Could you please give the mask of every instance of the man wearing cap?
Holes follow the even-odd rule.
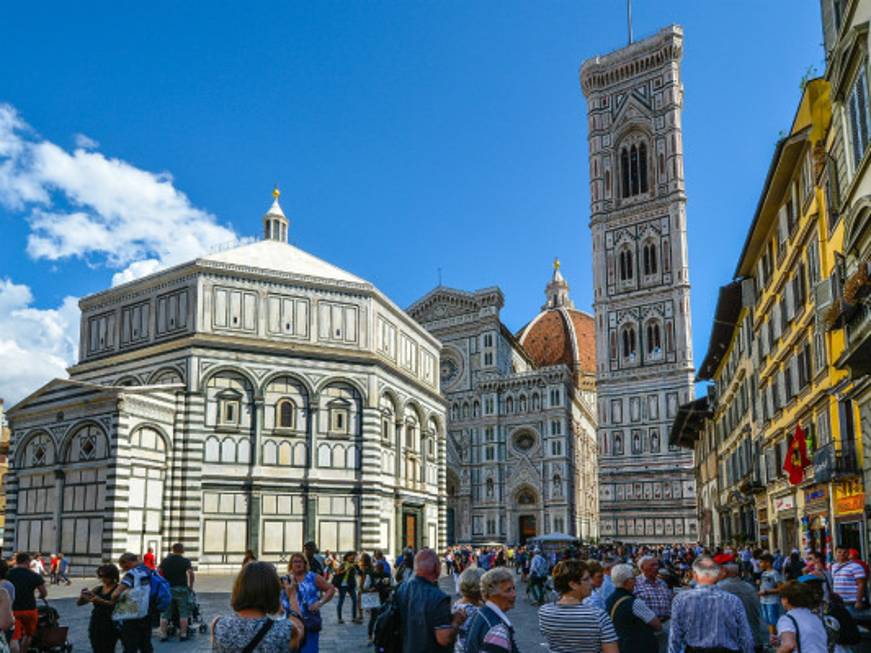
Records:
[[[634,594],[646,603],[661,621],[667,621],[671,616],[671,607],[674,594],[665,581],[658,577],[659,565],[658,561],[654,556],[644,555],[637,564],[642,573],[636,579]]]

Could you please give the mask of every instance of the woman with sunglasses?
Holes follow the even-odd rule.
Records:
[[[107,564],[97,568],[97,576],[102,584],[92,589],[86,588],[82,590],[77,602],[79,606],[89,603],[93,605],[89,626],[89,637],[93,653],[114,653],[119,636],[118,628],[112,617],[115,602],[111,597],[119,582],[120,577],[118,569],[114,564]]]
[[[539,610],[539,625],[552,653],[619,653],[618,639],[610,618],[599,608],[582,604],[583,600],[592,593],[592,578],[586,563],[578,560],[566,560],[558,563],[553,570],[553,584],[560,597],[556,602],[544,605]]]

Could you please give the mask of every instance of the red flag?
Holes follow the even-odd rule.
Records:
[[[784,471],[787,472],[790,484],[795,485],[801,483],[804,479],[804,468],[811,463],[807,453],[806,434],[798,423],[794,435],[790,442],[785,458],[783,466]]]

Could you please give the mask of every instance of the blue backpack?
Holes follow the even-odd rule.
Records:
[[[152,610],[162,613],[168,609],[172,599],[172,595],[169,583],[165,578],[157,573],[152,571],[150,574],[150,601]]]

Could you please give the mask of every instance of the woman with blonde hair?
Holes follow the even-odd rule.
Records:
[[[463,612],[466,616],[464,621],[460,626],[454,648],[454,653],[466,653],[465,641],[471,619],[474,615],[484,604],[481,592],[481,579],[484,573],[480,568],[470,566],[459,575],[458,585],[461,598],[455,602],[452,608],[452,613]]]
[[[299,552],[291,555],[288,565],[289,575],[284,578],[295,585],[299,613],[305,627],[306,633],[299,653],[319,653],[319,636],[322,626],[320,609],[333,598],[336,589],[321,576],[311,571],[306,556]],[[282,596],[282,604],[287,614],[292,608],[286,592]]]

